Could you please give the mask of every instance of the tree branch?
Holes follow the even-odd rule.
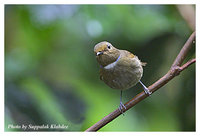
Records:
[[[181,72],[192,64],[196,62],[196,59],[193,59],[184,64],[185,65],[180,66],[184,60],[188,52],[191,47],[193,42],[195,39],[195,32],[193,32],[186,42],[176,58],[169,71],[161,78],[153,84],[147,88],[153,93],[163,86],[176,76],[180,74],[180,72]],[[121,115],[121,113],[118,108],[116,110],[112,112],[99,121],[95,124],[86,130],[87,131],[96,131],[98,130],[116,118],[120,115]],[[144,99],[149,96],[145,94],[144,91],[137,95],[132,99],[129,101],[125,103],[126,109],[123,110],[123,112],[125,112]]]

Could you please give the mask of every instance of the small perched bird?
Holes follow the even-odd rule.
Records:
[[[130,88],[135,85],[139,82],[143,87],[146,94],[150,96],[151,93],[145,85],[140,81],[143,74],[143,70],[142,66],[146,65],[145,64],[139,60],[137,56],[125,50],[120,50],[114,47],[111,43],[104,41],[95,45],[94,50],[94,52],[96,56],[97,61],[100,65],[100,79],[106,83],[110,88],[121,90],[120,97],[120,102],[119,109],[123,114],[123,108],[126,109],[125,105],[122,102],[122,91]]]

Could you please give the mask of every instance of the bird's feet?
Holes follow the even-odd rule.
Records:
[[[142,86],[143,86],[145,94],[149,95],[149,96],[153,93],[151,92],[150,92],[148,88],[140,81],[139,81]]]
[[[125,111],[126,107],[121,101],[119,107],[120,108],[118,108],[120,112],[124,115],[123,111],[123,107]]]
[[[144,88],[145,95],[146,94],[150,96],[152,93],[153,92],[150,92],[148,88],[145,86],[143,86]]]

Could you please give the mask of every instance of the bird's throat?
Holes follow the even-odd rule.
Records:
[[[120,54],[120,52],[116,51],[114,52],[103,52],[103,54],[98,56],[97,55],[97,60],[99,64],[103,67],[104,67],[114,62],[119,58]]]
[[[115,67],[117,63],[120,58],[120,56],[119,56],[116,61],[113,62],[105,66],[104,69],[111,69]]]

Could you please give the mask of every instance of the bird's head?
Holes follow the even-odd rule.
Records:
[[[111,43],[104,41],[102,42],[101,42],[95,45],[94,50],[94,54],[95,52],[96,58],[97,60],[100,65],[105,66],[115,61],[116,61],[120,54],[119,50],[113,46],[112,45]]]

